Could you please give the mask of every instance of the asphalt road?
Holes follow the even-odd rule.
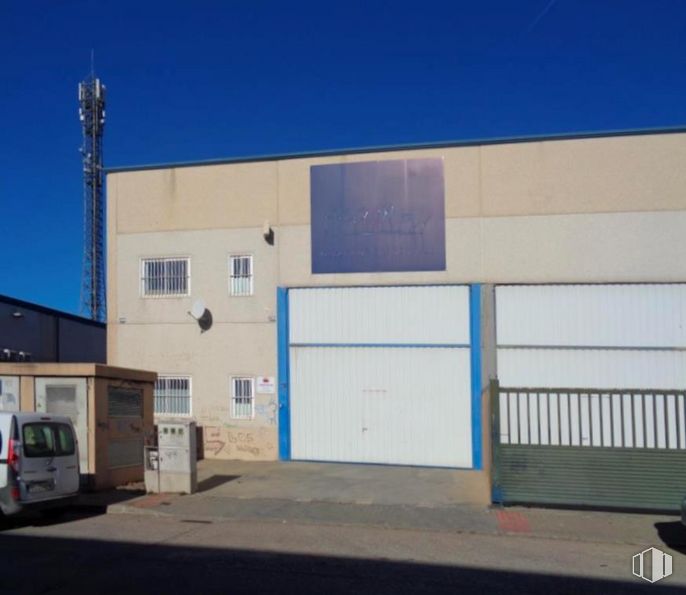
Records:
[[[176,594],[291,593],[344,594],[359,593],[389,594],[410,593],[548,594],[553,593],[683,593],[686,586],[686,555],[672,550],[674,574],[656,587],[631,575],[631,557],[637,551],[635,546],[511,536],[462,534],[453,532],[387,529],[369,527],[224,520],[215,521],[112,514],[97,516],[69,516],[52,524],[38,519],[6,522],[0,534],[0,593],[73,594],[77,593]]]

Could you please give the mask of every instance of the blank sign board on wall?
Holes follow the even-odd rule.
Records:
[[[311,197],[312,273],[335,273],[445,270],[445,209],[443,163],[441,158],[377,161],[311,166]]]

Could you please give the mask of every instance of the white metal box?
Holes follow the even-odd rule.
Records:
[[[148,492],[177,493],[194,493],[197,489],[197,460],[196,437],[196,422],[191,420],[159,420],[158,425],[158,449],[148,449],[146,457],[146,488]]]

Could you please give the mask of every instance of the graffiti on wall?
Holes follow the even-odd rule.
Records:
[[[209,458],[226,458],[264,460],[271,460],[276,457],[277,449],[277,441],[276,432],[267,428],[246,428],[227,426],[204,426],[204,448],[205,456]]]
[[[277,406],[276,401],[272,399],[268,403],[264,404],[255,404],[255,414],[257,418],[262,419],[272,426],[276,426]]]

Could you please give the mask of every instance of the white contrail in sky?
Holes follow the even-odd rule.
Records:
[[[550,10],[557,2],[559,0],[551,0],[546,6],[530,24],[527,29],[527,33],[531,32],[536,26]]]

